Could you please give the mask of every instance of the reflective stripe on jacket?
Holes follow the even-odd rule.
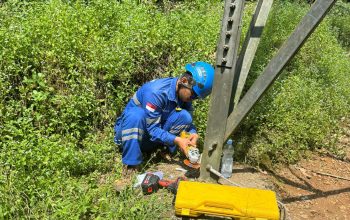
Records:
[[[193,108],[191,102],[183,102],[177,98],[176,91],[176,85],[178,78],[174,78],[165,78],[161,79],[153,80],[143,85],[134,95],[125,108],[139,106],[143,108],[146,112],[146,116],[147,130],[151,138],[151,141],[155,141],[164,143],[170,145],[174,144],[175,135],[172,134],[162,129],[162,125],[164,124],[168,117],[171,112],[175,110],[176,106],[189,111],[192,116]],[[192,124],[189,130],[190,133],[196,133],[195,126]]]

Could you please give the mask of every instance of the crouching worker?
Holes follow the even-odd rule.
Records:
[[[123,173],[124,177],[136,170],[143,160],[143,153],[149,153],[154,151],[161,146],[166,146],[172,154],[178,147],[182,152],[189,145],[196,146],[199,137],[192,122],[192,101],[198,98],[202,99],[209,95],[211,91],[214,77],[214,70],[212,66],[205,62],[195,62],[185,66],[186,71],[180,78],[166,78],[153,80],[145,84],[135,93],[126,106],[121,116],[117,118],[115,126],[115,142],[121,149],[122,153]],[[180,132],[185,130],[190,133],[190,138],[183,138],[179,137]]]

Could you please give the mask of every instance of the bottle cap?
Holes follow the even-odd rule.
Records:
[[[228,145],[232,145],[233,144],[233,140],[232,139],[228,139],[227,143]]]

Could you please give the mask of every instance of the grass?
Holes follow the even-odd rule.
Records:
[[[221,1],[108,1],[104,0],[84,1],[23,1],[11,0],[0,4],[0,215],[0,219],[120,219],[168,218],[172,196],[165,192],[147,197],[141,196],[132,188],[117,196],[111,184],[121,176],[120,154],[116,150],[113,141],[113,125],[115,119],[136,89],[146,81],[154,78],[181,74],[186,63],[201,60],[215,63],[215,49],[223,10]],[[303,156],[303,152],[323,147],[339,154],[332,135],[338,132],[339,119],[349,115],[349,80],[348,71],[350,66],[348,43],[349,36],[348,3],[340,2],[325,19],[277,81],[243,123],[235,137],[237,148],[236,160],[245,160],[257,164],[263,161],[293,163]],[[308,4],[276,0],[267,25],[245,89],[250,86],[308,9]],[[205,133],[209,98],[196,103],[195,122],[203,141]],[[242,30],[246,30],[255,2],[247,2]],[[160,201],[160,195],[167,197]]]

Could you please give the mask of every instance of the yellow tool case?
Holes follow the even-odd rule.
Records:
[[[175,211],[176,215],[193,217],[197,217],[201,215],[229,217],[240,219],[279,220],[279,210],[276,197],[275,192],[268,190],[263,190],[251,188],[246,188],[198,182],[180,181],[175,202]]]

